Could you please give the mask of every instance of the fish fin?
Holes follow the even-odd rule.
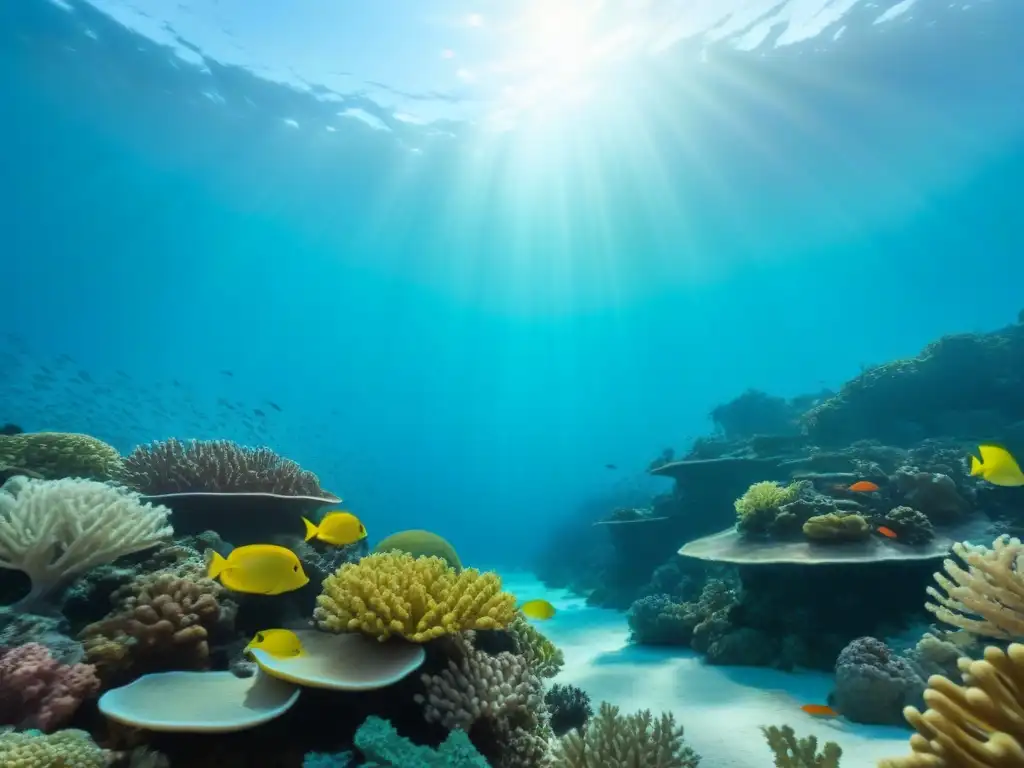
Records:
[[[227,560],[216,551],[211,549],[207,554],[207,574],[208,578],[215,579],[223,572],[228,565]]]
[[[978,476],[982,474],[983,470],[983,463],[979,460],[977,456],[971,455],[970,470],[970,476]]]
[[[318,527],[310,521],[303,517],[303,521],[306,529],[305,536],[305,540],[307,542],[317,536],[318,531]]]

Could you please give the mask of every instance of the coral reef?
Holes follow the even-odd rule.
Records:
[[[123,461],[122,480],[129,486],[146,495],[199,492],[242,493],[267,493],[284,495],[321,497],[325,495],[315,474],[302,469],[296,462],[283,458],[268,448],[249,448],[227,440],[192,440],[184,442],[172,438],[136,447]]]
[[[111,446],[89,435],[55,432],[0,434],[0,470],[15,468],[25,471],[32,477],[51,480],[75,477],[104,481],[118,478],[122,464],[121,455]]]
[[[750,485],[746,492],[733,503],[737,514],[737,529],[742,533],[748,535],[763,535],[775,532],[778,527],[777,519],[783,511],[783,506],[797,499],[803,487],[802,483],[794,483],[784,486],[775,481],[761,481]]]
[[[803,525],[802,529],[804,534],[808,539],[820,543],[833,543],[866,540],[870,535],[870,528],[867,521],[861,514],[842,514],[830,513],[825,515],[817,515],[810,518]]]
[[[582,731],[593,713],[589,696],[577,686],[554,684],[545,694],[544,700],[548,710],[550,726],[555,736],[561,736],[571,730],[576,729]]]
[[[798,739],[790,725],[780,727],[773,726],[761,728],[773,754],[776,768],[839,768],[839,763],[843,750],[834,742],[826,742],[820,754],[818,750],[818,742],[815,736]]]
[[[31,580],[31,591],[13,607],[17,610],[29,611],[46,606],[47,598],[72,578],[94,567],[152,547],[171,536],[172,530],[166,519],[171,510],[142,502],[137,494],[126,489],[94,481],[75,479],[44,481],[15,476],[0,488],[0,568],[22,570]]]
[[[927,587],[928,595],[936,601],[926,603],[926,608],[934,614],[938,620],[981,637],[1014,640],[1024,639],[1024,546],[1019,539],[1002,535],[994,541],[992,548],[961,543],[954,544],[953,551],[968,567],[963,568],[950,558],[944,561],[945,574],[938,572],[934,576],[944,594],[931,585]]]
[[[373,549],[374,553],[388,552],[394,550],[407,553],[415,557],[425,556],[430,557],[439,557],[457,572],[461,571],[462,563],[454,547],[444,538],[432,532],[423,530],[406,530],[389,535],[379,542]]]
[[[564,658],[562,652],[549,640],[531,624],[526,619],[521,613],[517,612],[513,620],[508,626],[507,631],[514,637],[516,653],[523,658],[534,673],[543,678],[550,678],[558,674],[564,664]]]
[[[381,718],[372,716],[356,732],[355,745],[365,759],[365,768],[488,768],[488,763],[472,745],[464,732],[453,730],[436,750],[416,745],[400,736],[391,724]]]
[[[0,649],[0,723],[49,731],[65,723],[72,717],[82,701],[98,692],[99,682],[93,666],[86,664],[63,664],[53,657],[46,647],[37,643],[28,643],[9,649]]]
[[[790,402],[754,389],[750,389],[728,403],[717,406],[710,412],[710,417],[716,428],[728,439],[732,440],[752,437],[757,434],[768,435],[780,435],[798,432],[797,420],[800,415],[799,409]]]
[[[892,530],[900,541],[912,546],[929,542],[935,538],[935,530],[930,520],[924,513],[907,506],[897,506],[888,511],[880,520],[880,524]]]
[[[895,654],[883,641],[870,637],[863,637],[850,642],[839,655],[835,667],[836,685],[834,696],[834,705],[842,715],[855,722],[871,724],[900,724],[904,707],[918,702],[925,686],[924,681],[907,660]]]
[[[335,632],[358,631],[371,635],[382,641],[396,634],[414,642],[423,642],[445,635],[472,629],[506,628],[515,617],[515,597],[501,590],[501,580],[496,574],[469,569],[456,573],[443,559],[435,557],[414,557],[406,553],[390,552],[369,555],[358,562],[346,564],[324,581],[322,594],[318,597],[314,618],[322,629]]]
[[[208,666],[210,653],[209,640],[211,634],[229,624],[233,617],[235,608],[221,585],[211,579],[182,577],[170,571],[141,574],[111,596],[117,607],[108,617],[85,627],[81,632],[87,659],[94,664],[103,680],[120,680],[129,671],[135,675],[165,669],[202,669]]]
[[[558,768],[618,768],[625,765],[634,768],[697,768],[701,758],[684,741],[682,727],[677,726],[672,715],[664,712],[657,720],[647,710],[623,717],[618,707],[602,702],[598,713],[592,718],[583,732],[573,731],[562,737],[556,744],[554,750],[554,765]]]
[[[911,755],[882,761],[878,768],[996,768],[1024,765],[1024,644],[1011,644],[1006,651],[996,647],[987,647],[982,660],[961,659],[959,665],[964,683],[957,684],[939,674],[930,678],[923,698],[928,709],[922,713],[912,706],[905,710],[906,721],[917,731],[910,739]]]
[[[46,736],[38,731],[10,732],[0,735],[0,765],[11,768],[108,768],[108,757],[104,750],[98,747],[85,731],[69,729]]]

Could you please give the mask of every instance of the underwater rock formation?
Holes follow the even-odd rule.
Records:
[[[905,706],[918,703],[926,683],[905,659],[897,655],[882,641],[872,637],[863,637],[851,641],[838,656],[835,669],[836,681],[834,706],[841,714],[854,722],[872,724],[899,724],[903,721],[902,713]]]

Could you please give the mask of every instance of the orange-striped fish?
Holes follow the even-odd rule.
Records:
[[[880,489],[878,485],[872,482],[861,480],[847,487],[849,491],[858,492],[874,492]]]
[[[808,714],[818,717],[838,717],[839,713],[827,705],[821,705],[810,704],[801,706],[801,710]]]
[[[885,526],[881,526],[876,529],[878,533],[890,539],[897,539],[898,537],[896,533],[891,529]]]

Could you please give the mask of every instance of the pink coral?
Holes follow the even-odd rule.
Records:
[[[28,643],[16,647],[0,650],[0,723],[50,731],[64,723],[74,714],[82,700],[96,693],[100,686],[93,665],[83,664],[66,665],[53,658],[48,648],[38,643]]]

